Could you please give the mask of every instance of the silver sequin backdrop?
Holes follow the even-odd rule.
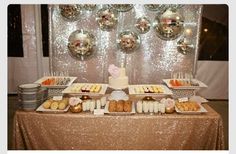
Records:
[[[80,18],[78,21],[71,22],[67,21],[61,16],[58,5],[50,5],[49,8],[50,46],[50,71],[55,72],[63,72],[68,71],[70,76],[77,76],[78,78],[77,82],[87,82],[108,83],[108,75],[109,77],[108,68],[109,64],[115,64],[119,66],[123,62],[125,65],[127,74],[129,78],[129,84],[161,83],[162,79],[171,77],[171,73],[176,71],[195,72],[196,62],[197,62],[199,38],[200,32],[202,9],[202,5],[185,5],[179,9],[179,13],[184,17],[184,33],[177,39],[170,41],[166,41],[159,39],[152,26],[150,31],[145,34],[140,34],[141,42],[140,48],[131,54],[126,54],[118,49],[116,43],[116,39],[119,33],[126,30],[131,30],[136,31],[134,25],[137,19],[142,16],[145,16],[149,18],[152,23],[155,19],[156,13],[148,10],[141,4],[135,4],[133,9],[127,12],[119,12],[117,28],[109,32],[100,29],[95,19],[97,10],[103,7],[103,5],[98,5],[97,9],[93,11],[82,11]],[[96,44],[94,56],[88,60],[82,61],[72,58],[67,47],[68,39],[71,33],[78,29],[82,29],[90,31],[96,37]],[[192,34],[189,34],[188,39],[190,39],[194,47],[194,51],[189,54],[185,55],[182,54],[177,51],[177,41],[190,29]]]

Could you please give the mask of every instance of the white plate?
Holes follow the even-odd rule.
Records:
[[[198,86],[173,86],[170,84],[170,80],[173,80],[171,79],[163,79],[163,80],[169,88],[176,89],[196,89],[203,88],[207,87],[207,85],[200,81],[196,79],[192,79],[192,81],[197,83],[200,85]]]
[[[74,77],[62,76],[45,76],[43,77],[33,83],[37,83],[41,84],[42,87],[53,88],[65,88],[71,85],[77,78],[78,77]],[[69,78],[70,78],[70,82],[67,83],[69,84],[63,85],[42,85],[41,83],[47,79],[50,78],[58,78],[56,77],[60,78],[64,78],[62,77]]]
[[[200,114],[208,112],[201,104],[199,104],[200,108],[200,110],[196,111],[180,111],[175,105],[175,109],[177,113],[186,114]]]
[[[108,84],[107,86],[107,84],[93,83],[74,83],[62,91],[63,94],[73,94],[86,95],[95,96],[100,95],[104,95],[107,89]],[[81,92],[83,91],[76,92],[72,91],[72,88],[75,86],[90,85],[96,85],[94,84],[99,85],[101,85],[101,89],[98,93],[90,92]]]
[[[109,112],[108,107],[109,109],[109,102],[108,100],[105,106],[105,112],[103,113],[105,113],[113,115],[126,115],[135,114],[136,113],[135,110],[135,105],[133,101],[132,104],[132,111],[130,112]]]
[[[128,90],[129,88],[129,94],[132,95],[139,95],[148,96],[146,95],[151,96],[155,96],[153,97],[157,96],[168,95],[173,95],[172,91],[166,86],[165,85],[157,84],[159,85],[145,84],[143,85],[129,85]],[[164,91],[162,92],[164,93],[136,93],[135,90],[136,87],[141,87],[143,86],[157,86],[162,87]]]
[[[62,113],[67,112],[70,106],[71,105],[67,105],[67,107],[63,110],[56,109],[56,110],[49,109],[45,109],[43,106],[43,102],[36,110],[36,111],[41,112],[47,112],[58,113]]]

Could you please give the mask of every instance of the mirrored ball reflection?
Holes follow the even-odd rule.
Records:
[[[134,51],[140,47],[141,40],[139,36],[139,35],[134,32],[127,30],[122,32],[118,35],[117,42],[118,49],[119,48],[123,51],[127,53],[130,53]]]
[[[63,17],[70,21],[74,21],[79,19],[78,18],[81,12],[81,8],[80,5],[59,5],[60,12]]]
[[[99,10],[98,11],[96,15],[96,20],[101,30],[108,31],[109,31],[115,28],[117,24],[118,20],[118,15],[117,11],[111,8],[103,8]]]
[[[131,4],[112,4],[111,7],[112,7],[118,11],[121,12],[125,12],[130,11],[133,7],[133,5]]]
[[[70,55],[74,58],[82,60],[87,58],[92,55],[94,51],[93,50],[95,49],[93,49],[95,45],[95,39],[94,35],[82,29],[81,30],[77,30],[70,34],[68,41],[68,48],[70,52]]]
[[[184,27],[184,18],[177,12],[173,11],[170,9],[168,9],[161,15],[156,16],[154,23],[154,29],[156,32],[159,38],[160,38],[163,40],[173,40],[177,38],[183,33]]]
[[[151,25],[150,20],[146,17],[142,17],[138,18],[135,24],[135,26],[137,30],[140,34],[144,34],[148,32],[150,29]]]
[[[194,47],[190,40],[186,38],[181,38],[177,43],[177,48],[178,52],[184,55],[186,55],[192,52],[193,52]]]

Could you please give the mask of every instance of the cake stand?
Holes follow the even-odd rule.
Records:
[[[129,98],[129,96],[122,90],[128,88],[128,86],[124,86],[122,87],[123,86],[119,87],[113,87],[109,85],[110,88],[113,89],[113,90],[108,98],[108,100],[117,100],[115,101],[122,100],[128,100]]]

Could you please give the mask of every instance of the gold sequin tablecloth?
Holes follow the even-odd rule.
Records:
[[[13,149],[50,149],[54,150],[89,149],[141,149],[149,150],[153,149],[160,150],[166,149],[170,150],[175,149],[197,150],[206,149],[212,150],[217,149],[224,149],[224,141],[222,120],[219,114],[206,104],[203,105],[208,111],[208,113],[200,115],[184,115],[178,114],[152,115],[138,114],[126,116],[111,116],[113,115],[96,116],[90,113],[81,113],[77,114],[68,112],[63,114],[42,113],[32,112],[16,111],[14,119],[13,142]]]

